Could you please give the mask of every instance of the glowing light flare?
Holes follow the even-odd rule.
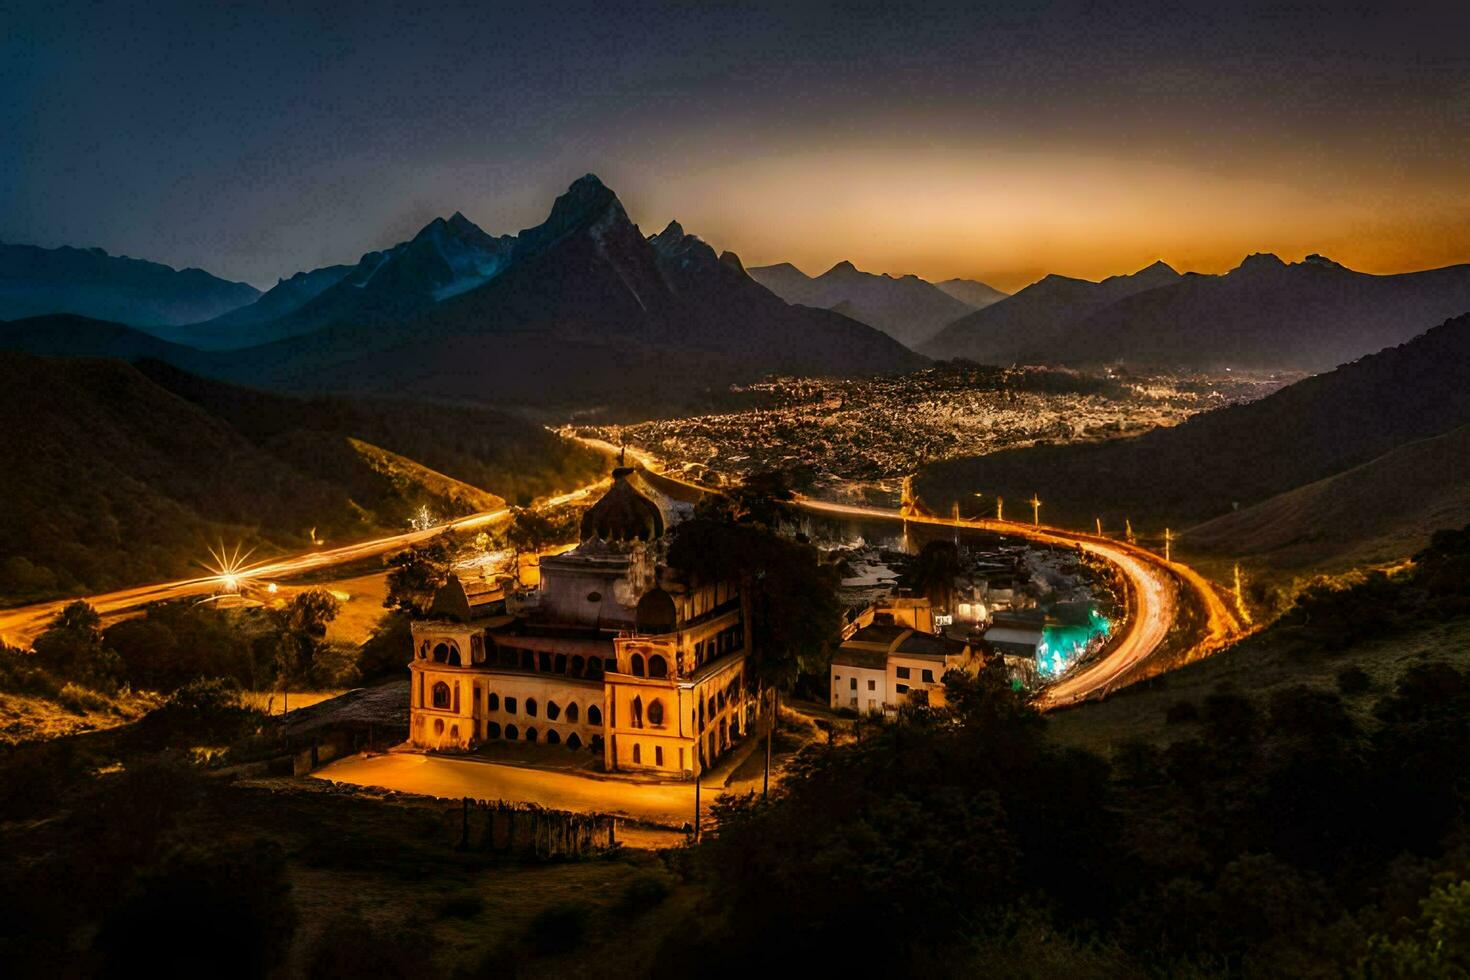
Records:
[[[209,548],[211,563],[200,563],[217,578],[220,592],[227,594],[237,594],[249,583],[249,577],[246,571],[246,563],[253,553],[253,549],[246,551],[238,543],[230,550],[222,543],[216,548]]]

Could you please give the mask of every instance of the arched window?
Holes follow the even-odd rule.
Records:
[[[459,648],[456,644],[450,644],[447,663],[452,666],[461,666],[461,656]]]
[[[488,711],[499,711],[499,695],[494,692],[490,692],[487,696],[486,706]]]
[[[538,708],[536,700],[533,698],[527,698],[525,702],[525,713],[529,716],[534,718],[537,714]]]
[[[450,739],[457,743],[459,739],[459,728],[457,724],[451,727],[450,732]]]
[[[504,710],[508,713],[513,714],[517,714],[517,700],[515,697],[507,696],[504,700]]]
[[[486,737],[492,739],[498,739],[501,735],[501,729],[499,723],[495,722],[488,722],[486,726]]]
[[[574,676],[578,676],[582,675],[586,667],[586,661],[584,657],[580,655],[573,655],[571,662],[571,672]]]
[[[633,744],[632,757],[633,764],[641,764],[641,745],[637,743]]]
[[[444,682],[436,682],[432,689],[432,704],[434,708],[443,709],[449,709],[451,702],[451,694],[449,686]]]
[[[648,676],[655,678],[663,678],[667,676],[667,661],[662,655],[654,655],[649,658],[648,665]]]
[[[551,654],[544,651],[539,653],[538,658],[538,670],[544,672],[551,672],[552,663]]]
[[[529,742],[536,742],[538,736],[537,729],[533,727],[529,727],[526,731],[525,736],[525,740]]]
[[[587,660],[585,674],[591,678],[596,678],[601,676],[603,672],[603,662],[601,657],[592,657]]]
[[[596,705],[592,705],[588,707],[587,716],[588,724],[594,726],[598,726],[602,725],[602,713],[600,707]]]
[[[565,743],[568,748],[577,749],[581,747],[581,740],[579,736],[576,732],[572,732],[568,736]]]
[[[632,716],[632,727],[642,727],[643,721],[643,706],[641,696],[636,694],[631,704]]]
[[[435,719],[434,730],[436,735],[442,735],[444,731],[444,723],[442,719]]]
[[[554,729],[552,729],[547,731],[546,742],[548,744],[560,744],[561,741],[559,733]]]
[[[505,727],[504,732],[506,739],[511,740],[517,740],[519,737],[519,731],[516,725],[510,724]]]
[[[661,699],[653,699],[648,706],[647,715],[649,724],[656,727],[662,727],[664,720],[664,708]]]
[[[448,662],[449,652],[448,644],[440,642],[433,649],[433,658],[435,662],[444,663]]]
[[[567,674],[568,657],[564,654],[557,654],[554,660],[553,667],[553,672],[560,674]]]
[[[645,676],[645,670],[643,657],[636,653],[631,656],[630,667],[632,675],[637,676]]]
[[[579,719],[579,706],[574,702],[566,707],[565,713],[567,722],[572,723],[576,723]]]
[[[555,720],[561,715],[561,710],[555,701],[548,701],[546,707],[546,717],[550,720]]]

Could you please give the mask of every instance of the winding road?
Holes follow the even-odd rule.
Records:
[[[1104,537],[1047,526],[990,519],[952,519],[904,513],[896,509],[844,504],[798,497],[796,507],[815,516],[908,522],[991,532],[1056,546],[1080,549],[1112,564],[1129,582],[1129,609],[1123,632],[1112,640],[1103,656],[1043,690],[1037,701],[1043,709],[1061,707],[1108,695],[1159,651],[1180,614],[1183,594],[1204,614],[1201,633],[1183,659],[1194,660],[1236,639],[1243,631],[1235,616],[1208,582],[1188,567],[1131,544]],[[468,531],[491,525],[510,516],[508,507],[470,515],[433,527],[261,562],[242,570],[238,576],[257,580],[279,580],[388,553],[434,537],[445,530]],[[221,589],[221,577],[210,576],[137,587],[84,598],[104,617],[120,615],[158,601],[214,594]],[[24,648],[75,598],[0,610],[0,641]],[[627,455],[646,469],[693,491],[706,492],[710,489],[668,472],[653,457],[630,448]],[[553,505],[585,497],[604,484],[600,482],[545,501]],[[619,448],[600,440],[581,438],[582,443],[615,456]]]

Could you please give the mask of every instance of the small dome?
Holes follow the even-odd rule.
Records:
[[[660,508],[632,484],[628,478],[634,471],[626,466],[613,470],[613,485],[583,516],[581,524],[581,540],[596,538],[606,541],[652,540],[661,536],[664,530],[664,518]]]

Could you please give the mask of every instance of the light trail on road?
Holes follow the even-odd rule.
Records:
[[[904,513],[898,509],[836,503],[797,496],[794,505],[801,510],[818,515],[901,522],[983,531],[1068,548],[1079,548],[1113,565],[1130,582],[1129,611],[1122,636],[1110,642],[1106,655],[1042,690],[1036,702],[1043,711],[1106,696],[1148,661],[1162,646],[1180,614],[1180,590],[1187,591],[1204,615],[1201,638],[1182,656],[1181,663],[1197,660],[1239,638],[1246,631],[1207,580],[1186,565],[1172,561],[1136,545],[1093,534],[1053,527],[993,519],[968,519]],[[716,492],[668,472],[659,460],[645,452],[626,447],[628,457],[668,479],[702,492]],[[620,448],[590,437],[573,437],[593,448],[614,453]]]
[[[209,575],[200,577],[137,587],[96,595],[57,600],[0,611],[0,641],[25,649],[66,606],[77,601],[85,601],[104,617],[126,613],[151,603],[214,594],[221,589],[222,575]],[[238,570],[234,577],[243,580],[284,580],[307,573],[389,553],[433,538],[447,531],[470,531],[492,525],[511,516],[509,507],[459,517],[430,528],[410,531],[346,545],[269,560]],[[556,506],[583,498],[605,484],[605,480],[546,500],[542,506]]]

